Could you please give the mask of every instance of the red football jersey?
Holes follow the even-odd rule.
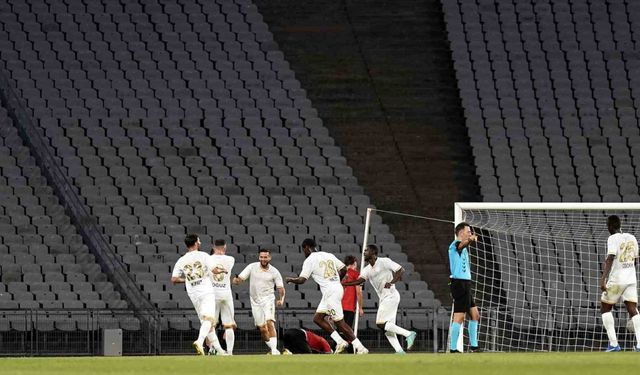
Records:
[[[329,343],[322,337],[310,331],[305,330],[307,341],[312,351],[320,353],[332,353]]]
[[[342,306],[344,311],[349,311],[354,312],[355,310],[357,299],[356,286],[344,286],[344,292],[342,300]],[[345,279],[348,282],[358,280],[360,275],[359,272],[354,269],[348,269]]]

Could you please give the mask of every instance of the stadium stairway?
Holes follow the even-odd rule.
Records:
[[[320,1],[310,2],[257,0],[257,4],[281,48],[333,136],[344,152],[357,177],[378,208],[406,212],[450,220],[453,216],[453,202],[479,200],[478,188],[460,102],[440,3],[436,1]],[[446,249],[452,237],[451,225],[383,215],[416,268],[441,300],[449,301],[447,261]]]
[[[24,145],[5,107],[0,108],[0,310],[31,310],[37,314],[39,310],[64,309],[68,312],[40,316],[35,327],[39,331],[50,331],[55,329],[64,331],[87,330],[87,310],[121,309],[127,308],[128,304],[103,272],[81,237],[42,173],[28,147]],[[1,331],[15,330],[19,331],[30,330],[25,324],[24,316],[17,314],[3,316]],[[139,329],[139,322],[132,317],[127,317],[127,323],[119,324],[123,319],[100,320],[100,328],[119,327],[126,329]],[[85,311],[79,314],[73,313],[81,310]]]

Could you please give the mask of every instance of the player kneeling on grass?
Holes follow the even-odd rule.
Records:
[[[400,298],[400,294],[396,289],[394,284],[401,279],[404,270],[400,265],[388,258],[378,258],[378,246],[370,244],[366,248],[364,254],[364,259],[367,264],[363,269],[357,281],[343,282],[342,285],[346,286],[361,285],[368,279],[379,297],[379,306],[376,318],[376,323],[379,328],[385,330],[385,335],[397,354],[405,354],[397,337],[397,334],[404,336],[407,342],[407,351],[413,348],[416,336],[416,332],[407,330],[395,324]]]
[[[284,349],[283,354],[331,354],[332,352],[330,345],[325,339],[309,330],[301,328],[297,328],[293,329],[289,329],[284,332],[282,341]]]
[[[618,344],[613,315],[611,311],[614,305],[622,298],[627,308],[637,340],[635,351],[640,351],[640,317],[637,310],[637,303],[638,297],[635,264],[638,254],[638,243],[635,237],[628,233],[622,233],[620,219],[617,215],[608,216],[607,224],[610,235],[607,242],[607,254],[602,277],[600,281],[600,287],[603,292],[601,296],[601,305],[602,321],[609,339],[609,344],[605,352],[616,352],[622,350]]]
[[[345,265],[332,254],[317,250],[314,239],[305,239],[301,245],[306,257],[299,277],[286,277],[287,283],[302,284],[306,282],[309,277],[313,277],[314,281],[320,286],[322,297],[314,316],[314,323],[327,332],[336,343],[336,354],[342,353],[350,345],[333,328],[331,324],[324,317],[330,316],[338,330],[349,340],[355,349],[356,354],[367,354],[368,350],[363,345],[355,336],[352,330],[345,322],[342,307],[342,298],[344,290],[340,282],[346,271]]]
[[[185,237],[185,244],[187,247],[187,253],[178,259],[173,269],[171,280],[172,284],[185,283],[187,293],[199,317],[201,324],[197,340],[193,342],[193,346],[198,355],[204,355],[203,343],[208,334],[214,346],[222,352],[214,330],[216,322],[215,313],[215,295],[211,280],[211,276],[226,272],[222,269],[216,268],[214,264],[207,253],[199,251],[201,243],[197,235],[190,234]]]
[[[271,260],[271,251],[267,249],[261,249],[259,252],[259,262],[249,264],[238,276],[234,278],[233,282],[236,286],[246,280],[250,281],[250,299],[253,317],[256,325],[260,331],[263,340],[270,349],[271,355],[279,355],[280,353],[277,348],[277,335],[275,327],[275,306],[284,306],[285,290],[281,274],[275,267],[269,264]],[[275,302],[274,291],[274,286],[278,291],[279,295],[279,299]]]

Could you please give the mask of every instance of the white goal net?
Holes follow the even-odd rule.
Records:
[[[455,222],[465,221],[471,225],[479,236],[479,241],[470,249],[475,300],[481,312],[479,341],[481,346],[490,351],[584,351],[601,350],[607,346],[606,334],[600,320],[600,298],[599,279],[606,254],[607,232],[607,216],[616,214],[621,218],[622,230],[640,238],[640,204],[576,203],[572,204],[526,203],[457,203]],[[622,303],[614,308],[618,338],[622,348],[632,349],[635,343],[634,335],[626,329],[628,315]]]

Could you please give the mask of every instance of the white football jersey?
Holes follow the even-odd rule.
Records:
[[[214,292],[211,282],[211,272],[213,268],[213,264],[208,253],[200,251],[190,251],[178,259],[173,269],[172,277],[185,277],[185,284],[187,293],[191,299],[198,298],[207,294],[213,294]]]
[[[249,280],[250,284],[250,299],[253,304],[261,304],[266,302],[275,300],[274,287],[280,288],[284,288],[284,285],[282,277],[279,271],[271,264],[266,270],[261,267],[260,262],[255,262],[246,266],[244,270],[238,275],[239,278],[245,280]]]
[[[360,274],[360,277],[370,282],[380,299],[385,289],[384,286],[393,279],[393,272],[400,270],[402,266],[388,258],[377,258],[373,268],[368,262]],[[395,291],[395,285],[393,285],[388,290]]]
[[[607,243],[607,255],[615,255],[609,277],[608,284],[631,284],[636,282],[635,260],[638,256],[638,243],[635,237],[628,233],[616,233],[609,236]]]
[[[219,268],[224,269],[228,273],[214,274],[212,276],[212,283],[216,296],[220,298],[224,297],[228,297],[231,293],[230,281],[230,277],[233,267],[235,263],[235,259],[231,256],[225,255],[215,255],[210,255],[211,260],[215,268]]]
[[[310,254],[306,259],[303,264],[302,270],[299,276],[307,279],[311,276],[319,286],[323,293],[329,288],[333,288],[337,287],[342,288],[340,281],[339,271],[346,266],[333,254],[325,252],[319,251]]]

